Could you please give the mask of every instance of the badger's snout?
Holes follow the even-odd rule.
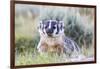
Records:
[[[51,29],[47,29],[46,32],[48,36],[52,36],[53,32],[53,30]]]

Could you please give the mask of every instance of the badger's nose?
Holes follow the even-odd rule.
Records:
[[[52,29],[48,29],[47,31],[46,29],[47,34],[50,36],[51,36],[53,32]]]

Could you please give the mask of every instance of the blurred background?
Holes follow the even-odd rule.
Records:
[[[50,19],[56,19],[64,21],[65,27],[65,35],[71,38],[76,41],[78,45],[79,45],[81,49],[81,53],[85,55],[87,57],[94,57],[94,8],[86,8],[72,7],[50,6],[36,5],[20,4],[16,4],[15,7],[15,42],[16,48],[15,46],[16,55],[15,53],[16,58],[15,59],[16,65],[27,65],[34,64],[45,63],[49,63],[64,62],[64,60],[60,58],[58,59],[54,59],[59,57],[57,57],[53,58],[49,56],[47,57],[39,55],[37,57],[37,50],[36,48],[40,39],[37,27],[39,23],[41,20]]]

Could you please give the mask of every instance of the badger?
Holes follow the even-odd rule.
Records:
[[[39,53],[47,53],[45,52],[50,53],[65,54],[71,56],[76,56],[80,53],[80,49],[77,43],[69,37],[65,36],[64,31],[64,22],[63,21],[51,20],[43,20],[41,21],[40,22],[38,28],[38,29],[40,36],[40,40],[37,47]]]

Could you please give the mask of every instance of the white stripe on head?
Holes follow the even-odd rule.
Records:
[[[49,20],[49,30],[51,27],[51,22],[53,21]]]

